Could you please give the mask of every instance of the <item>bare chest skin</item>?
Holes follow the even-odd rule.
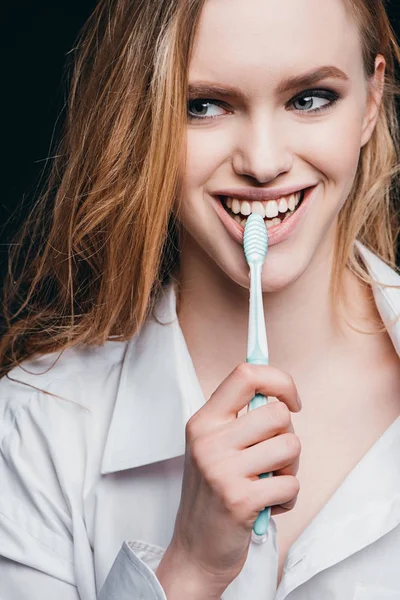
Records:
[[[279,554],[278,584],[280,583],[285,562],[290,548],[329,500],[354,468],[400,414],[400,359],[387,333],[372,333],[383,325],[369,289],[359,288],[354,278],[350,278],[349,295],[357,309],[352,323],[363,331],[370,331],[372,335],[358,333],[345,327],[345,336],[334,346],[329,344],[318,353],[308,352],[309,361],[303,360],[292,369],[290,365],[278,364],[271,353],[271,364],[289,373],[293,377],[303,403],[301,413],[292,413],[292,423],[302,448],[297,476],[300,486],[300,490],[295,507],[289,511],[277,508],[272,513],[277,526]],[[238,361],[216,366],[218,361],[204,360],[209,341],[205,340],[203,350],[194,343],[189,346],[204,397],[208,398],[220,383],[232,370]],[[247,412],[246,406],[238,415]]]
[[[351,369],[342,375],[341,384],[331,397],[328,389],[311,392],[308,400],[300,413],[291,416],[294,428],[302,443],[302,450],[297,478],[300,484],[300,490],[296,505],[292,510],[273,516],[277,526],[279,554],[278,583],[280,583],[285,562],[289,549],[362,458],[400,414],[400,361],[394,349],[389,359],[379,368],[358,372]],[[323,406],[325,410],[317,410],[314,404],[318,396],[324,396]]]

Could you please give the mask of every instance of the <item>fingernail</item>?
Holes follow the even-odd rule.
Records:
[[[302,407],[302,403],[301,399],[299,395],[297,395],[297,400],[300,410]]]

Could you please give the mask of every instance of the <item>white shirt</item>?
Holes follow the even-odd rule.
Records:
[[[185,423],[205,402],[176,314],[174,289],[170,285],[156,309],[162,324],[151,319],[129,343],[109,342],[100,348],[77,348],[66,351],[57,361],[57,355],[45,356],[15,369],[0,381],[0,600],[167,600],[154,573],[170,541],[180,500],[185,444]],[[272,517],[264,543],[258,544],[253,537],[244,569],[221,596],[227,600],[400,600],[400,418],[397,419],[361,460],[289,550],[281,583],[276,589],[278,556],[275,521]],[[400,312],[400,290],[375,285],[373,289],[376,304],[396,350],[400,354],[400,323],[391,326],[389,322]],[[381,282],[400,286],[400,277],[366,248],[358,244],[371,274]]]

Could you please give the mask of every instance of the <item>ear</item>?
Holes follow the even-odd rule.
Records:
[[[378,54],[375,60],[375,70],[374,75],[368,80],[368,97],[366,106],[366,110],[363,122],[361,142],[361,147],[367,143],[371,137],[378,119],[380,106],[382,98],[384,86],[386,62],[382,55]]]

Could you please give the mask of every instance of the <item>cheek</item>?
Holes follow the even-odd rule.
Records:
[[[215,171],[226,159],[226,135],[221,131],[211,131],[204,127],[204,131],[196,130],[189,130],[187,134],[186,149],[186,165],[183,176],[185,187],[188,190],[192,189],[207,182],[212,176]]]
[[[362,129],[362,117],[358,106],[349,103],[336,110],[335,118],[327,119],[324,124],[320,123],[320,127],[310,128],[307,132],[307,156],[304,156],[312,166],[318,169],[331,182],[337,187],[347,189],[351,179],[351,185],[357,169],[360,154]]]

